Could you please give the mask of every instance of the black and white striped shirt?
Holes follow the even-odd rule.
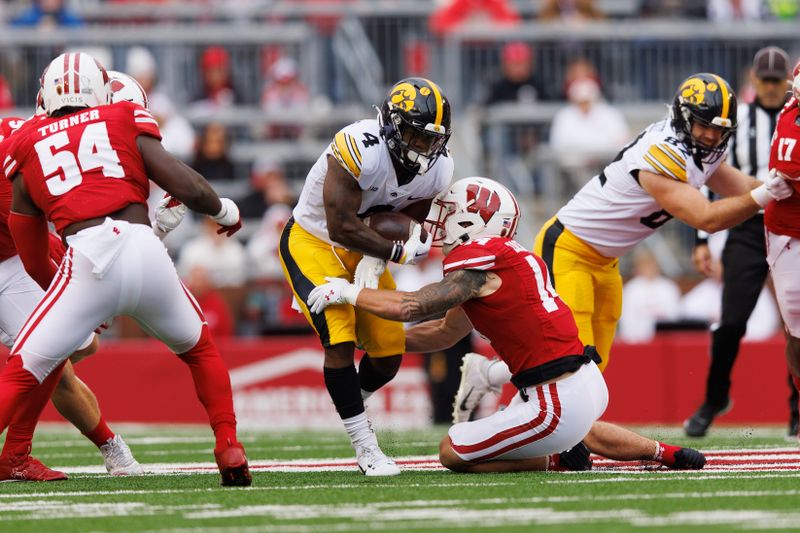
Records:
[[[748,104],[739,104],[737,111],[737,128],[729,141],[727,158],[726,162],[745,173],[763,182],[767,177],[769,170],[769,161],[771,141],[782,106],[775,109],[768,109],[763,107],[756,101]],[[698,229],[696,236],[696,242],[701,243],[707,241],[708,233]],[[718,197],[705,186],[704,191],[711,201]]]
[[[727,162],[744,173],[764,181],[768,174],[768,170],[771,139],[776,126],[777,117],[781,109],[766,109],[756,102],[748,104],[742,104],[738,106],[737,115],[738,124],[737,129],[729,142]]]

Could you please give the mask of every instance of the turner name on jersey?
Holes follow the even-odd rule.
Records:
[[[328,148],[321,155],[308,173],[301,195],[293,212],[294,220],[307,231],[330,244],[336,244],[329,238],[323,201],[323,186],[328,167],[328,155],[332,156],[357,182],[362,192],[362,199],[358,215],[364,216],[377,211],[400,210],[421,200],[433,198],[448,187],[453,175],[453,162],[449,155],[441,155],[427,173],[416,177],[407,184],[399,185],[389,151],[379,131],[378,120],[362,120],[349,125],[337,133]]]
[[[721,159],[712,164],[700,164],[694,160],[678,138],[668,119],[649,125],[634,141],[624,148],[610,164],[606,166],[601,174],[592,178],[556,215],[565,227],[606,257],[620,257],[673,217],[638,183],[638,172],[643,170],[686,183],[697,189],[701,188],[722,163]]]

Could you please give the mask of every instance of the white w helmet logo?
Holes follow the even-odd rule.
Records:
[[[108,86],[109,78],[103,66],[90,55],[83,53],[67,53],[59,56],[52,61],[42,74],[41,83],[41,91],[44,109],[49,117],[57,110],[67,107],[92,107],[108,104],[110,100],[110,92]]]

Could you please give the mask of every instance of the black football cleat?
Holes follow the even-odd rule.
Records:
[[[677,451],[674,456],[676,461],[669,468],[677,470],[700,470],[706,465],[706,459],[704,454],[694,449],[684,447]]]
[[[584,443],[582,441],[573,447],[559,454],[559,469],[563,471],[587,471],[592,469],[593,462],[590,456],[590,451]]]
[[[726,405],[721,408],[718,408],[705,403],[688,419],[684,423],[684,430],[686,435],[690,437],[701,437],[705,436],[715,417],[720,416],[728,412],[732,406],[732,402],[728,401]]]

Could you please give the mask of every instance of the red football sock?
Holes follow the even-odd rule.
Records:
[[[190,368],[198,397],[208,413],[209,421],[216,438],[216,450],[226,449],[230,443],[236,443],[236,420],[233,408],[232,393],[228,371],[222,359],[218,349],[212,340],[206,324],[204,325],[198,343],[189,351],[178,355]]]
[[[102,415],[96,427],[88,433],[83,434],[99,448],[110,440],[114,438],[115,434],[108,426]]]
[[[3,428],[8,424],[8,431],[1,455],[14,454],[25,454],[29,452],[35,429],[42,411],[51,397],[53,391],[61,376],[64,363],[55,368],[40,385],[33,375],[22,367],[21,357],[15,356],[10,358],[8,364],[0,375],[0,423]]]
[[[653,458],[655,460],[667,466],[671,466],[675,464],[675,455],[681,448],[678,446],[669,445],[662,442],[657,442],[657,451]]]

